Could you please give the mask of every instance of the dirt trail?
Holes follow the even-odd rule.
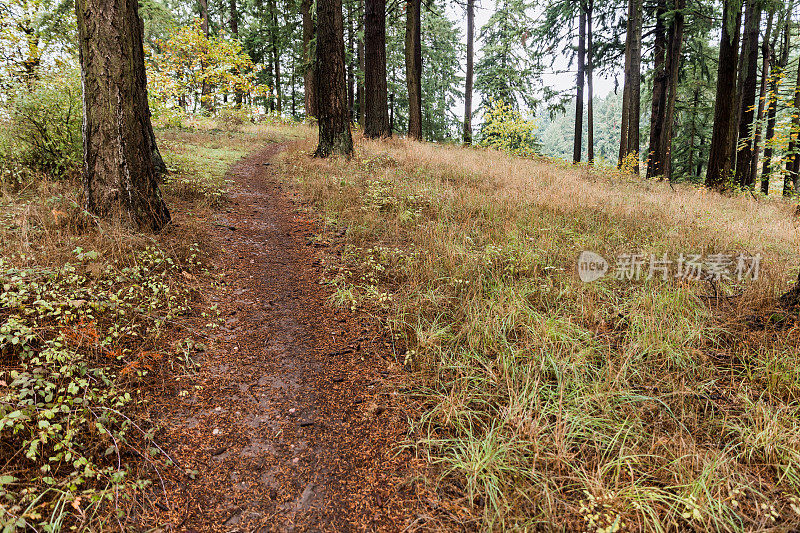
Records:
[[[375,319],[331,308],[326,302],[328,291],[319,284],[321,270],[311,238],[316,224],[298,213],[296,203],[277,180],[271,159],[286,147],[275,143],[241,161],[231,168],[229,177],[235,182],[231,205],[217,219],[212,235],[222,249],[218,266],[224,272],[226,288],[209,299],[218,304],[225,322],[222,334],[205,355],[196,382],[203,388],[190,396],[170,398],[169,412],[161,414],[167,433],[160,436],[179,464],[199,471],[197,478],[168,489],[170,510],[164,518],[180,531],[398,531],[411,521],[413,494],[408,482],[410,458],[396,449],[406,430],[405,416],[392,407],[392,394],[402,379]]]

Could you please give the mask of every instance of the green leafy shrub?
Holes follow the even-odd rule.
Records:
[[[527,156],[539,155],[541,144],[536,134],[538,127],[534,121],[524,119],[520,113],[507,104],[501,101],[494,101],[485,115],[484,123],[480,135],[480,145],[494,148],[514,155]]]
[[[235,131],[244,125],[252,122],[252,113],[249,107],[241,107],[237,108],[233,107],[225,107],[219,110],[217,118],[218,128],[228,131]]]
[[[10,127],[7,133],[10,140],[10,146],[6,144],[7,157],[16,161],[29,169],[48,173],[53,177],[61,177],[80,164],[82,157],[82,144],[81,135],[82,113],[80,78],[74,70],[68,70],[42,77],[30,86],[21,84],[14,87],[7,102]]]

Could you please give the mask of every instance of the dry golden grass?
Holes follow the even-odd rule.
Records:
[[[353,159],[313,160],[313,140],[300,141],[284,158],[283,167],[332,230],[348,227],[339,256],[328,264],[328,279],[336,288],[334,302],[351,307],[381,308],[398,342],[398,359],[419,375],[420,388],[408,395],[420,410],[408,442],[432,465],[431,489],[437,507],[426,527],[437,529],[612,531],[745,531],[800,528],[800,407],[800,373],[795,368],[800,332],[795,316],[776,307],[775,298],[796,278],[798,238],[793,206],[781,200],[721,195],[693,187],[634,181],[614,173],[510,157],[496,152],[394,140],[379,142],[360,139]],[[579,281],[575,267],[579,252],[592,249],[610,259],[623,252],[654,254],[762,253],[760,279],[748,283],[669,280],[629,281],[609,278],[587,284]]]

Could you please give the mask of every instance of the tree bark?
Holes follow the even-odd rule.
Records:
[[[577,61],[578,65],[578,69],[576,81],[576,106],[574,132],[573,159],[573,163],[578,163],[581,161],[582,149],[582,137],[584,101],[585,67],[586,23],[586,12],[585,1],[579,2],[578,54]]]
[[[238,39],[239,37],[239,13],[237,4],[237,0],[229,0],[229,8],[230,14],[229,27],[233,38]],[[243,95],[241,91],[237,89],[235,92],[235,104],[237,108],[242,106]]]
[[[784,196],[791,196],[797,193],[800,186],[800,154],[796,153],[800,147],[800,141],[798,137],[800,134],[800,68],[798,68],[797,80],[795,84],[791,126],[790,141],[787,151],[790,156],[789,160],[786,165],[786,175],[784,183]]]
[[[758,70],[758,45],[761,16],[761,5],[760,0],[750,0],[747,6],[747,14],[745,18],[745,36],[743,40],[740,62],[740,89],[736,91],[740,99],[738,111],[738,134],[735,139],[734,151],[741,144],[743,144],[742,150],[734,152],[736,159],[735,183],[743,187],[752,187],[753,183],[750,181],[752,160],[754,151],[751,138],[753,122]]]
[[[628,131],[630,119],[630,77],[631,65],[632,13],[633,0],[628,0],[628,14],[626,28],[626,37],[624,67],[624,75],[622,105],[620,127],[620,144],[618,160],[618,167],[621,167],[628,153]]]
[[[269,33],[272,58],[272,65],[274,69],[274,78],[276,99],[275,103],[278,116],[282,116],[282,89],[280,59],[280,31],[277,8],[275,0],[269,0],[268,6],[270,13],[270,29]]]
[[[755,121],[756,126],[753,143],[754,151],[753,158],[750,167],[749,183],[753,185],[756,183],[758,172],[758,164],[761,153],[762,124],[764,117],[766,102],[766,93],[769,74],[771,68],[772,56],[772,51],[775,45],[771,42],[772,36],[772,30],[774,17],[774,13],[769,12],[767,26],[761,48],[762,60],[761,80],[758,99],[758,109]],[[767,184],[767,190],[765,194],[768,194],[769,189]]]
[[[678,89],[678,78],[682,54],[683,36],[685,24],[684,9],[686,5],[686,0],[675,0],[673,20],[668,36],[668,45],[666,67],[668,78],[666,87],[667,93],[665,114],[666,118],[659,148],[663,169],[663,177],[672,180],[672,163],[671,154],[673,137],[675,109]]]
[[[587,84],[587,107],[587,160],[590,165],[594,164],[594,121],[593,88],[594,47],[593,38],[593,0],[589,0],[587,8],[587,62],[586,66]]]
[[[762,165],[762,192],[768,195],[770,187],[770,179],[772,171],[773,146],[772,143],[775,137],[775,129],[777,122],[777,103],[779,91],[781,83],[781,74],[785,68],[788,61],[788,56],[791,26],[790,16],[787,11],[785,22],[783,26],[783,35],[781,45],[781,52],[771,71],[769,97],[769,106],[767,110],[767,126],[765,134],[765,142],[764,155]]]
[[[474,4],[475,0],[467,0],[466,12],[467,16],[466,72],[465,87],[465,107],[463,133],[463,143],[468,146],[472,144],[472,108],[474,73]]]
[[[656,19],[654,33],[654,57],[653,80],[649,142],[646,177],[650,179],[659,176],[663,176],[663,154],[661,153],[662,137],[667,119],[666,111],[667,85],[666,52],[667,44],[666,29],[664,21],[667,11],[667,0],[658,0],[655,13]]]
[[[706,179],[706,185],[711,188],[726,189],[732,168],[731,138],[734,133],[736,113],[736,70],[742,12],[736,0],[724,0],[723,17],[718,67],[718,75],[715,104],[714,121]]]
[[[206,39],[208,39],[210,35],[210,26],[208,4],[208,0],[198,0],[199,10],[200,8],[201,29]],[[201,87],[201,108],[204,109],[211,110],[213,107],[211,103],[210,86],[204,78]],[[205,70],[206,66],[201,64],[201,69]]]
[[[386,0],[365,0],[365,71],[364,75],[365,105],[364,135],[370,138],[391,137],[389,122],[386,53]]]
[[[632,24],[631,55],[631,88],[629,106],[630,104],[628,135],[628,153],[634,154],[635,158],[633,174],[639,176],[640,132],[640,112],[641,104],[640,100],[641,82],[641,59],[642,37],[642,0],[632,0],[634,20]]]
[[[313,44],[313,40],[316,32],[313,14],[311,10],[312,0],[302,0],[300,6],[302,18],[303,42],[304,76],[304,95],[305,113],[306,117],[317,117],[316,96],[316,75],[315,60],[316,54]]]
[[[351,122],[355,122],[355,74],[354,63],[357,59],[357,55],[355,49],[355,41],[353,20],[355,16],[354,9],[348,6],[348,34],[347,49],[350,53],[350,59],[347,63],[347,90],[348,112]]]
[[[319,143],[315,153],[316,157],[326,157],[332,154],[349,156],[352,152],[353,146],[347,107],[345,69],[345,60],[342,7],[342,0],[317,0],[317,20],[318,24],[317,35],[317,58],[316,65],[318,85],[317,90],[317,103],[319,134]]]
[[[79,51],[83,89],[83,136],[84,156],[83,179],[86,209],[101,216],[118,217],[140,228],[159,232],[171,219],[159,189],[153,155],[155,146],[147,97],[143,44],[143,22],[138,16],[138,0],[77,0],[75,5],[79,38]]]
[[[356,76],[356,98],[358,110],[358,121],[360,125],[365,123],[366,98],[363,77]],[[357,56],[359,69],[363,74],[366,70],[365,61],[365,50],[363,32],[360,32],[357,40]],[[363,16],[364,12],[363,7],[363,1],[359,1],[359,19],[363,25]]]
[[[409,128],[408,135],[413,139],[422,140],[423,136],[422,127],[421,75],[422,69],[421,38],[421,0],[407,0],[405,47],[406,76],[409,102]]]

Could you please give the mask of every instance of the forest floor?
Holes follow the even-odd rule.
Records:
[[[392,352],[389,340],[376,319],[332,308],[327,301],[331,292],[319,283],[321,271],[316,223],[298,211],[298,200],[279,183],[272,160],[287,145],[276,142],[236,163],[226,176],[233,182],[228,201],[209,234],[214,246],[222,250],[215,265],[225,281],[222,290],[207,299],[217,304],[225,324],[201,358],[192,393],[184,396],[165,395],[159,403],[159,419],[169,421],[159,439],[179,465],[193,465],[197,472],[193,480],[177,479],[168,491],[169,512],[155,521],[190,531],[363,531],[396,530],[407,523],[415,497],[409,479],[415,470],[412,456],[396,447],[408,430],[406,417],[395,400],[404,378]]]
[[[798,221],[793,202],[747,194],[717,194],[700,187],[640,180],[617,171],[537,158],[516,158],[496,151],[393,139],[372,142],[356,134],[352,158],[311,158],[317,132],[305,125],[277,121],[228,129],[195,121],[183,128],[159,131],[159,143],[170,171],[163,188],[174,222],[160,235],[141,235],[82,211],[78,178],[37,179],[0,189],[0,527],[43,530],[264,531],[795,531],[800,529],[800,324],[796,311],[776,299],[797,280]],[[609,260],[606,275],[589,283],[580,276],[580,259],[588,250]],[[695,255],[706,276],[687,276],[681,267]],[[632,253],[643,260],[638,272],[623,269]],[[714,263],[728,272],[715,281],[707,272]],[[647,269],[666,264],[664,276]]]

